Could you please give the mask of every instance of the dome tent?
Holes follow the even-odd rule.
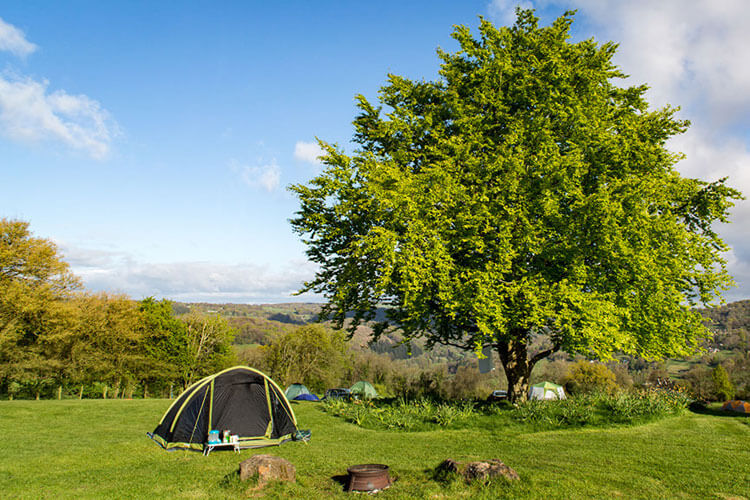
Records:
[[[351,394],[356,397],[361,398],[368,399],[377,398],[378,394],[374,388],[369,382],[363,381],[359,381],[354,384],[350,389]]]
[[[722,407],[722,410],[727,411],[732,411],[740,413],[750,414],[750,403],[740,400],[731,400],[725,402]]]
[[[298,396],[304,394],[311,394],[305,385],[298,383],[291,384],[286,390],[285,393],[287,400],[293,400]]]
[[[238,435],[241,449],[275,445],[291,439],[297,430],[296,418],[283,392],[272,380],[260,371],[244,366],[236,366],[201,379],[179,395],[166,412],[150,437],[167,450],[182,448],[202,450],[207,442],[209,430],[229,430],[231,434]]]
[[[565,391],[562,386],[549,382],[543,382],[529,386],[528,400],[547,400],[566,399]]]

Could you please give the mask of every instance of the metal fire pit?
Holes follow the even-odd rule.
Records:
[[[372,491],[381,490],[387,488],[391,483],[388,466],[381,464],[364,464],[352,466],[348,468],[349,480],[347,491]]]

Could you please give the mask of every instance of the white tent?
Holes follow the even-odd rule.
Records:
[[[528,397],[529,400],[553,400],[566,399],[566,395],[562,386],[547,382],[543,382],[530,386]]]

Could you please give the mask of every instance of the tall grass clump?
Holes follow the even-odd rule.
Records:
[[[612,419],[619,422],[632,422],[642,420],[648,420],[678,414],[687,408],[691,401],[690,397],[681,390],[643,389],[629,392],[623,392],[603,400],[602,403],[605,409]]]
[[[427,398],[420,398],[412,400],[403,397],[388,401],[354,401],[332,400],[324,402],[323,409],[327,412],[360,426],[372,429],[415,431],[425,430],[436,427],[443,428],[461,427],[467,420],[480,414],[472,401],[460,402],[437,401]]]
[[[552,428],[592,425],[604,425],[612,423],[636,423],[678,414],[688,407],[691,400],[685,393],[679,390],[649,389],[614,393],[602,392],[576,395],[564,400],[531,400],[515,407],[512,411],[513,418],[519,422],[537,427]]]

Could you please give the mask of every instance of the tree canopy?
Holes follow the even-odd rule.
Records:
[[[650,109],[645,98],[646,86],[619,87],[615,83],[626,76],[611,62],[617,45],[589,40],[570,43],[571,12],[542,28],[533,11],[519,10],[515,26],[498,28],[481,19],[478,38],[461,25],[452,32],[461,49],[454,53],[440,51],[440,79],[421,82],[390,74],[376,105],[357,95],[359,113],[354,122],[354,154],[322,141],[324,172],[306,184],[292,186],[302,205],[290,223],[306,244],[308,257],[321,267],[301,291],[316,291],[328,299],[323,313],[341,324],[353,313],[352,330],[364,320],[374,320],[377,307],[386,307],[389,318],[375,329],[375,337],[390,325],[397,325],[409,339],[425,336],[429,344],[444,343],[478,351],[492,345],[503,363],[512,399],[524,398],[534,363],[558,349],[605,360],[616,351],[653,358],[683,355],[696,348],[706,331],[692,305],[711,302],[732,283],[721,254],[728,248],[712,227],[716,221],[727,222],[728,210],[741,195],[722,180],[713,183],[682,177],[674,167],[682,156],[667,149],[667,139],[686,130],[689,122],[676,118],[677,108]],[[550,336],[550,348],[532,354],[527,348],[535,332]]]
[[[182,318],[174,317],[171,302],[145,298],[140,304],[123,295],[82,292],[80,282],[70,271],[53,242],[32,236],[28,222],[0,218],[0,391],[5,391],[11,396],[23,392],[38,397],[57,384],[59,396],[63,385],[81,387],[77,391],[82,398],[84,386],[100,385],[104,396],[111,383],[114,396],[131,394],[135,385],[158,387],[175,381],[185,386],[203,376],[234,364],[235,357],[231,347],[234,331],[223,318],[192,314]]]

